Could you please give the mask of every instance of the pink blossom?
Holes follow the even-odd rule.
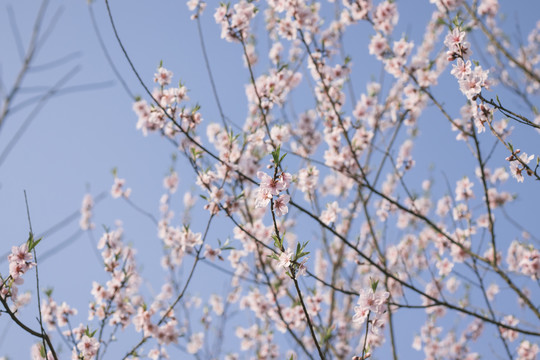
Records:
[[[499,327],[500,332],[502,337],[510,341],[514,341],[518,338],[518,334],[519,333],[514,330],[506,329],[508,328]],[[503,318],[503,319],[502,323],[509,326],[515,327],[519,322],[518,318],[517,320],[513,315],[508,315]]]
[[[56,308],[56,317],[58,326],[62,327],[67,325],[68,323],[68,317],[76,315],[78,313],[77,309],[70,308],[69,305],[65,302],[64,301],[61,305]]]
[[[213,311],[217,314],[215,315],[221,316],[224,312],[224,307],[223,300],[220,296],[213,294],[210,297],[209,302],[212,307]]]
[[[43,346],[41,343],[37,343],[31,346],[31,354],[32,360],[54,360],[54,357],[50,349],[47,353],[46,359],[42,356],[42,352],[44,355]]]
[[[454,266],[455,265],[446,258],[441,261],[437,261],[436,266],[438,268],[440,277],[441,276],[446,276],[451,273],[452,270]]]
[[[510,171],[513,177],[519,182],[523,182],[524,180],[522,173],[526,169],[523,164],[528,165],[535,155],[528,156],[527,153],[520,153],[519,149],[515,150],[515,154],[521,154],[518,156],[521,161],[517,160],[516,156],[512,155],[505,160],[510,161]]]
[[[535,360],[537,357],[537,355],[540,351],[539,345],[535,343],[531,343],[531,342],[527,340],[525,340],[520,343],[520,344],[517,350],[518,356],[518,360]]]
[[[285,268],[288,268],[291,264],[293,253],[291,249],[287,249],[286,251],[282,252],[279,256],[279,261],[278,266]]]
[[[381,31],[386,34],[390,34],[393,29],[393,27],[397,24],[399,16],[397,9],[397,3],[388,1],[384,1],[376,7],[373,16],[373,20],[375,24],[374,28]]]
[[[91,221],[92,213],[92,209],[94,205],[93,199],[91,195],[90,194],[86,194],[83,199],[81,206],[80,213],[81,211],[81,217],[79,223],[80,226],[82,230],[87,230],[92,229],[96,226]]]
[[[200,332],[196,333],[191,336],[187,345],[187,349],[188,353],[193,354],[197,353],[202,347],[204,338],[204,333]]]
[[[489,71],[483,71],[480,66],[477,66],[472,74],[466,76],[459,80],[459,84],[461,92],[466,95],[469,100],[474,100],[476,95],[480,94],[482,88],[485,84],[485,80],[487,80],[487,75]]]
[[[499,286],[496,284],[494,283],[490,285],[486,291],[486,295],[489,300],[492,301],[494,300],[496,294],[499,293]]]
[[[260,185],[260,189],[263,191],[267,192],[272,195],[278,195],[281,190],[283,190],[283,184],[279,180],[275,180],[271,177],[265,173],[264,173],[260,171],[258,172],[257,173],[257,177],[261,180]]]
[[[178,187],[179,180],[178,178],[178,174],[174,171],[172,171],[170,175],[166,176],[163,181],[163,184],[166,189],[171,193],[175,193]]]
[[[321,221],[326,224],[330,224],[336,221],[337,219],[338,214],[340,211],[339,204],[335,201],[327,205],[327,208],[322,213],[320,217]]]
[[[288,209],[287,204],[288,204],[290,200],[290,196],[286,194],[281,194],[274,202],[274,210],[277,216],[282,216],[288,213]]]
[[[470,49],[470,44],[465,41],[465,37],[466,33],[462,31],[457,27],[445,37],[444,43],[448,49],[447,53],[449,61],[453,61],[457,58],[468,59],[472,52]]]
[[[365,321],[369,313],[372,312],[374,313],[374,319],[384,313],[386,309],[386,302],[390,295],[388,291],[376,291],[375,293],[371,287],[370,288],[361,290],[359,299],[354,309],[355,313],[353,317],[353,322],[361,324]]]
[[[385,53],[389,50],[389,46],[386,39],[379,33],[376,34],[376,35],[371,38],[371,41],[368,48],[369,48],[369,53],[376,56],[378,60],[382,60]]]
[[[202,14],[205,9],[207,4],[202,0],[188,0],[187,5],[189,10],[192,11],[197,10],[197,12],[191,16],[192,21],[193,20],[197,18]]]
[[[444,44],[451,50],[455,50],[459,49],[460,44],[464,41],[466,34],[464,31],[460,31],[460,29],[456,27],[452,31],[452,32],[447,35],[444,41]]]
[[[96,354],[97,354],[97,350],[99,349],[100,345],[96,338],[91,337],[93,338],[86,336],[88,335],[84,335],[77,345],[77,349],[78,349],[85,360],[87,359],[89,360],[93,359]]]
[[[453,75],[459,80],[463,79],[470,75],[472,71],[471,70],[471,62],[472,61],[468,60],[464,63],[463,59],[459,58],[458,60],[457,58],[457,64],[454,64],[451,73]]]
[[[308,194],[315,190],[319,177],[319,171],[315,166],[310,166],[304,169],[300,169],[298,173],[298,188],[307,195]]]
[[[117,198],[122,197],[128,198],[129,197],[131,193],[131,189],[130,188],[126,189],[124,189],[125,181],[125,179],[120,179],[122,178],[115,177],[113,186],[112,186],[111,190],[111,194],[113,198]]]
[[[158,82],[160,86],[166,86],[170,84],[173,74],[172,72],[168,70],[163,67],[159,67],[157,72],[154,76],[154,82]]]
[[[209,245],[207,243],[205,247],[204,257],[212,261],[214,261],[216,257],[221,257],[221,249],[218,248],[214,249]]]
[[[499,7],[498,0],[482,0],[478,6],[478,10],[477,10],[479,15],[486,15],[490,17],[494,17],[497,13],[499,9]]]
[[[33,258],[32,254],[28,251],[28,247],[27,242],[19,246],[13,246],[12,251],[10,255],[8,255],[9,267],[9,273],[13,280],[17,280],[19,284],[23,282],[21,276],[36,265],[32,260]]]
[[[540,279],[540,250],[528,248],[523,251],[522,254],[521,261],[519,262],[519,266],[523,274],[529,276],[533,279]]]
[[[455,191],[456,195],[455,200],[457,201],[466,200],[470,199],[474,197],[474,193],[471,190],[474,185],[475,184],[471,182],[468,177],[464,177],[464,178],[458,181],[456,187]]]
[[[12,251],[10,255],[8,255],[8,261],[11,263],[29,263],[31,262],[33,258],[32,254],[28,251],[28,245],[29,244],[25,243],[19,246],[14,246],[12,247]]]
[[[276,42],[274,43],[273,43],[271,48],[269,52],[269,57],[272,62],[276,65],[280,63],[281,55],[282,50],[283,52],[283,46],[280,42]]]
[[[266,189],[260,188],[257,191],[257,196],[255,200],[255,206],[258,208],[263,208],[267,206],[272,198],[272,195],[270,191]]]

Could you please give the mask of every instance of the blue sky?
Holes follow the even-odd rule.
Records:
[[[158,216],[163,176],[168,173],[174,148],[156,134],[145,137],[135,129],[136,117],[131,109],[132,103],[117,81],[101,50],[91,25],[86,1],[59,0],[51,3],[46,17],[47,23],[58,9],[62,11],[56,27],[37,56],[36,65],[44,64],[74,53],[74,60],[46,71],[30,71],[18,101],[31,97],[44,86],[48,87],[76,66],[81,66],[69,86],[99,84],[97,89],[55,96],[44,106],[0,168],[0,254],[25,241],[29,231],[23,192],[27,192],[34,232],[39,234],[79,209],[84,194],[88,191],[94,195],[109,190],[113,182],[112,169],[117,167],[119,177],[127,179],[127,185],[133,189],[132,202]],[[125,1],[112,1],[112,8],[120,35],[139,72],[149,85],[160,61],[175,74],[174,81],[182,80],[190,90],[189,97],[200,104],[205,122],[219,121],[219,114],[213,100],[196,33],[196,27],[183,1]],[[86,315],[92,279],[105,280],[91,248],[92,239],[85,233],[39,266],[42,287],[54,287],[54,298],[78,308],[81,322]],[[415,150],[417,169],[411,174],[413,187],[420,190],[420,183],[413,180],[433,175],[438,191],[445,192],[444,175],[452,185],[465,174],[472,176],[472,172],[461,170],[471,153],[465,147],[457,145],[446,121],[442,119],[435,108],[429,107],[420,119],[420,134]],[[244,84],[249,80],[239,45],[222,41],[212,16],[215,5],[210,3],[202,19],[203,27],[219,93],[227,116],[242,125],[246,115]],[[139,250],[143,276],[150,278],[163,276],[159,261],[161,250],[154,225],[146,218],[124,202],[107,198],[96,205],[94,222],[98,225],[94,237],[99,238],[101,225],[113,226],[116,219],[123,220],[127,239]],[[0,73],[3,84],[11,84],[20,65],[16,44],[8,20],[12,7],[23,43],[27,44],[39,1],[0,0]],[[365,49],[372,31],[361,23],[345,36],[345,46],[353,58],[353,81],[357,84],[356,93],[363,91],[365,82],[373,76],[378,77],[381,67]],[[399,1],[400,23],[394,34],[404,33],[417,42],[434,7],[426,1]],[[102,0],[93,5],[101,33],[115,63],[133,93],[143,95],[143,90],[131,72],[114,39]],[[0,321],[0,356],[6,355],[13,359],[27,358],[33,339],[1,316]],[[518,6],[505,2],[501,6],[508,23],[504,29],[513,36],[519,31],[512,25],[517,17],[521,32],[526,35],[539,19],[540,2],[532,0],[522,0]],[[539,231],[537,205],[540,193],[531,179],[519,188],[521,196],[509,208],[534,234]],[[457,117],[464,100],[453,78],[447,73],[434,90]],[[0,152],[33,109],[28,106],[9,117],[0,133]],[[44,253],[77,232],[78,219],[44,240],[37,254]],[[539,154],[538,132],[516,125],[515,136],[529,153]],[[194,178],[191,169],[178,158],[177,167],[180,177],[180,193],[191,188]],[[410,350],[410,336],[405,334],[399,348],[405,358],[421,357]],[[21,316],[30,324],[34,324],[35,306],[34,302]],[[201,230],[208,214],[199,211],[193,225]],[[294,93],[295,106],[306,109],[311,102]],[[198,272],[203,281],[217,275],[202,265]],[[215,235],[232,229],[224,219],[219,219]],[[267,39],[261,36],[259,56],[263,61],[268,47]],[[207,291],[202,281],[194,284],[192,291],[203,293]],[[403,315],[404,328],[419,318]],[[159,291],[159,282],[148,282],[149,291]],[[502,238],[517,233],[512,229],[501,229]],[[25,287],[31,288],[34,282],[28,277]],[[3,273],[8,269],[5,261],[0,264]],[[179,196],[173,200],[179,207],[182,200]],[[510,191],[517,191],[515,184],[508,184]],[[259,16],[256,27],[264,26]],[[260,66],[256,69],[259,73],[265,69]],[[486,344],[486,355],[491,352]]]

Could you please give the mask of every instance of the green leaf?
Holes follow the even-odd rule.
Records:
[[[273,234],[272,237],[273,240],[274,238],[274,246],[279,249],[281,250],[282,248],[282,240],[275,234]]]
[[[29,236],[26,243],[28,247],[29,249],[31,245],[32,245],[33,241],[33,233],[31,232],[29,232]]]
[[[202,153],[202,151],[197,151],[193,146],[190,150],[194,160],[196,160]]]
[[[332,334],[332,327],[328,327],[330,328],[327,328],[323,337],[323,342],[327,342],[330,338]]]
[[[28,250],[29,251],[30,251],[34,249],[41,241],[44,238],[40,238],[36,240],[33,239],[33,235],[32,237],[32,241],[30,245],[29,243]]]
[[[275,166],[279,166],[280,152],[280,146],[279,146],[272,152],[272,156],[274,161]]]
[[[278,70],[278,72],[280,72],[284,69],[287,69],[288,68],[288,64],[284,64],[280,66]]]
[[[448,22],[447,24],[446,21],[441,17],[439,17],[436,22],[438,26],[439,25],[447,25],[449,26]]]
[[[375,292],[377,288],[379,281],[380,280],[373,281],[372,279],[371,285],[373,292]]]

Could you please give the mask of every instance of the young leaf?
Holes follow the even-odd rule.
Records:
[[[371,286],[374,293],[376,291],[379,281],[379,280],[374,281],[372,280]]]

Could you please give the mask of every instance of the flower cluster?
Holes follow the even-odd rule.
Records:
[[[180,82],[178,86],[172,87],[168,87],[172,81],[173,73],[165,68],[160,64],[157,71],[154,75],[154,81],[161,86],[152,92],[152,96],[157,102],[157,106],[154,105],[150,106],[144,99],[138,99],[133,105],[133,109],[138,117],[136,128],[141,130],[145,136],[150,132],[162,131],[166,136],[173,138],[180,131],[186,132],[194,129],[203,121],[197,105],[190,109],[185,107],[184,103],[190,99],[187,95],[188,89]]]
[[[10,255],[8,255],[9,267],[9,271],[10,275],[13,280],[17,280],[29,270],[36,265],[32,260],[34,258],[28,248],[28,243],[25,243],[19,246],[13,246],[12,251]]]
[[[262,75],[257,78],[254,85],[246,85],[246,95],[251,104],[258,104],[260,100],[260,106],[265,110],[271,109],[276,104],[280,106],[284,104],[290,91],[299,84],[302,78],[301,73],[286,69],[277,70],[271,69],[268,75]]]
[[[196,10],[196,13],[191,16],[192,20],[196,19],[200,16],[201,16],[205,9],[207,4],[202,0],[188,0],[187,5],[189,10],[192,11]]]
[[[448,61],[453,61],[459,58],[463,60],[467,60],[473,52],[470,49],[470,43],[465,40],[466,35],[465,31],[462,31],[459,27],[455,27],[445,38],[444,43],[448,48],[447,53],[447,57]]]
[[[540,349],[538,345],[527,340],[523,340],[525,341],[522,341],[517,350],[518,356],[518,360],[534,360],[537,358],[537,354],[540,353]]]
[[[160,345],[165,345],[173,343],[178,344],[178,339],[185,330],[180,328],[174,312],[170,312],[168,303],[173,295],[173,290],[170,284],[164,284],[159,294],[155,297],[153,302],[148,305],[140,300],[136,313],[133,319],[133,324],[137,332],[142,332],[143,336],[155,338],[161,349],[161,353],[166,350]],[[161,321],[151,321],[154,314],[160,314]],[[166,352],[162,355],[167,355]],[[153,354],[155,351],[151,351]]]
[[[179,182],[179,178],[177,173],[176,171],[172,171],[169,175],[164,178],[163,182],[163,186],[172,194],[173,194],[177,191]]]
[[[103,249],[101,254],[103,259],[104,268],[110,276],[110,280],[104,286],[97,282],[93,282],[91,293],[95,300],[89,304],[89,321],[96,317],[103,322],[108,321],[109,325],[114,326],[120,326],[124,328],[130,323],[132,315],[135,313],[134,304],[135,299],[131,297],[137,292],[140,281],[137,271],[134,256],[135,253],[133,249],[123,244],[122,239],[123,229],[120,227],[114,230],[107,230],[98,242],[98,249]]]
[[[123,197],[128,199],[131,193],[131,188],[129,188],[125,189],[124,184],[125,186],[125,179],[119,178],[115,176],[113,186],[112,184],[111,191],[111,196],[116,199],[117,198]]]
[[[273,202],[273,208],[277,216],[281,216],[288,213],[288,209],[287,205],[290,200],[290,196],[287,194],[278,195],[282,192],[285,191],[289,188],[292,178],[292,176],[288,173],[282,172],[274,177],[274,178],[261,171],[259,171],[256,176],[261,180],[259,188],[257,192],[256,200],[255,200],[257,208],[265,208],[271,200],[273,200],[274,196],[279,196]]]
[[[376,8],[373,14],[374,29],[380,31],[385,34],[390,34],[397,23],[398,22],[399,16],[396,3],[392,1],[382,1]]]
[[[457,59],[457,64],[454,64],[451,73],[458,79],[461,92],[470,100],[475,100],[477,96],[483,88],[489,89],[490,83],[488,79],[489,70],[483,70],[481,66],[475,66],[474,70],[471,69],[471,62],[469,58],[472,53],[470,49],[470,44],[465,39],[466,33],[456,26],[446,37],[444,42],[448,49],[447,53],[448,57],[448,61],[453,61]]]
[[[521,153],[520,149],[517,149],[512,155],[506,158],[506,161],[509,161],[510,171],[512,175],[518,182],[524,182],[523,172],[530,176],[533,174],[532,170],[527,166],[534,157],[534,155],[527,155],[527,153]]]
[[[362,289],[360,292],[360,296],[356,306],[354,308],[353,323],[362,324],[368,320],[371,324],[370,328],[372,332],[377,333],[383,327],[385,322],[383,317],[386,312],[386,304],[390,294],[389,292],[380,290],[378,291],[374,291],[375,285],[366,289]]]
[[[49,330],[53,330],[59,327],[63,327],[69,324],[69,316],[77,315],[77,310],[72,308],[64,301],[60,306],[55,302],[49,294],[48,298],[45,300],[43,300],[41,305],[43,321],[47,326]]]
[[[92,197],[90,194],[86,194],[83,199],[80,210],[81,216],[79,223],[81,230],[91,230],[96,226],[91,221],[92,214],[92,210],[94,206],[94,202]],[[115,190],[114,193],[116,194],[118,191]]]
[[[230,8],[230,5],[223,3],[217,8],[214,14],[214,18],[216,23],[221,25],[221,38],[231,42],[234,41],[243,41],[247,39],[249,32],[249,28],[250,22],[257,13],[257,9],[251,1],[242,0]]]
[[[17,300],[18,294],[18,289],[16,285],[21,285],[25,281],[22,277],[25,273],[36,265],[36,263],[32,261],[33,257],[29,249],[29,243],[32,244],[32,237],[29,241],[19,246],[13,246],[11,253],[8,257],[10,278],[6,279],[0,279],[1,282],[0,287],[0,296],[5,298],[10,296],[13,301]]]
[[[37,343],[31,346],[31,356],[32,360],[54,360],[54,357],[51,351],[47,351],[47,354],[45,354],[45,350],[42,343]],[[6,360],[8,359],[4,358],[2,358]]]
[[[445,38],[445,44],[448,48],[448,61],[452,61],[457,60],[453,67],[451,73],[458,81],[460,90],[472,103],[465,107],[466,111],[465,117],[473,119],[479,134],[485,131],[484,123],[493,121],[493,109],[488,106],[484,103],[477,104],[476,100],[484,88],[489,90],[493,82],[489,77],[489,70],[485,70],[476,63],[474,70],[469,56],[471,55],[470,44],[465,39],[466,33],[456,26]],[[469,129],[469,123],[461,124],[465,129]]]
[[[195,233],[189,228],[187,226],[179,227],[172,226],[167,223],[167,219],[160,222],[158,236],[162,239],[167,251],[167,252],[162,261],[162,265],[166,268],[180,265],[185,255],[194,251],[195,247],[202,244],[202,237],[200,233]]]
[[[535,280],[540,279],[540,251],[530,245],[526,245],[517,241],[513,241],[509,247],[506,260],[510,271],[519,271],[523,274],[530,277]]]
[[[100,345],[97,339],[93,337],[89,337],[88,335],[84,335],[78,343],[76,348],[78,348],[73,350],[72,360],[82,359],[87,360],[93,360],[96,355]],[[77,354],[77,349],[79,353]]]

